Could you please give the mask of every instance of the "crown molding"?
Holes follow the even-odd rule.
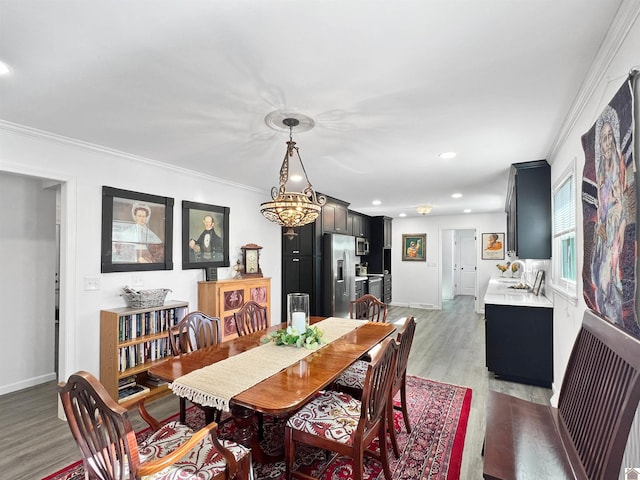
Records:
[[[553,159],[566,140],[589,101],[593,96],[600,82],[604,78],[611,63],[640,14],[640,0],[623,0],[609,29],[573,103],[563,122],[560,130],[551,148],[547,158]]]
[[[245,190],[263,194],[265,190],[237,183],[184,168],[109,148],[45,131],[22,125],[0,119],[0,130],[4,130],[16,134],[67,147],[111,157],[115,156],[124,159],[164,169],[169,171],[181,173],[197,177],[200,179],[207,179],[222,184]]]

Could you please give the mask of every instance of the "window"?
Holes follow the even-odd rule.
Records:
[[[576,294],[577,263],[576,258],[576,207],[575,176],[573,165],[560,179],[553,192],[553,282],[555,290],[568,296],[575,298]]]

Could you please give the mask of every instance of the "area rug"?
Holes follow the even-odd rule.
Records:
[[[459,480],[462,455],[472,393],[471,389],[412,376],[407,376],[408,409],[413,433],[407,435],[401,413],[396,410],[394,421],[401,456],[396,459],[389,445],[390,464],[393,480]],[[298,448],[296,462],[298,468],[311,475],[320,469],[326,460],[324,451],[310,448]],[[276,451],[281,441],[282,420],[265,418],[265,440],[262,447],[268,452]],[[339,458],[324,474],[321,480],[353,479],[351,459]],[[266,465],[254,464],[255,480],[271,479],[281,480],[285,478],[284,461]],[[79,461],[41,480],[84,480],[83,462]],[[381,463],[365,455],[364,480],[384,480]],[[187,422],[198,429],[205,424],[201,409],[192,408],[188,410]],[[232,434],[233,422],[225,422],[219,433],[222,438]],[[138,433],[138,438],[143,440],[149,433],[149,428]],[[370,446],[377,450],[377,445]]]

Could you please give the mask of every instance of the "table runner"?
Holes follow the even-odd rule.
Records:
[[[257,384],[318,350],[312,350],[279,345],[270,342],[187,374],[176,379],[169,387],[176,395],[183,397],[199,405],[213,407],[225,411],[229,411],[229,402],[232,397]],[[313,325],[324,331],[323,339],[327,342],[320,348],[367,323],[367,321],[331,317]]]

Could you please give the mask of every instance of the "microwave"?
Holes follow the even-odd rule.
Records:
[[[356,243],[356,248],[355,248],[357,257],[358,256],[367,255],[369,254],[369,242],[364,238],[360,237],[356,237],[355,241]]]

